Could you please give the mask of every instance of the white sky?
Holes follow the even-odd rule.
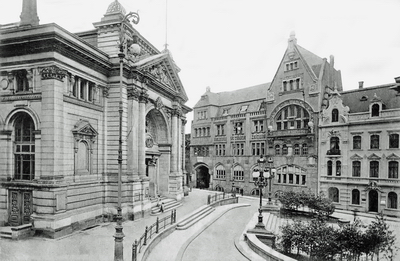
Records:
[[[168,47],[181,71],[179,75],[189,97],[188,106],[193,107],[209,85],[212,92],[230,91],[272,81],[287,46],[287,41],[291,31],[295,31],[298,44],[322,58],[329,58],[330,54],[335,56],[335,68],[341,70],[344,90],[358,89],[358,81],[364,81],[365,87],[394,82],[394,77],[400,76],[400,22],[399,18],[400,0],[274,0],[119,0],[127,12],[139,10],[140,23],[134,27],[160,51],[164,48],[166,36],[166,2],[168,2]],[[40,24],[55,23],[73,33],[93,29],[92,23],[100,21],[112,0],[37,0]],[[1,11],[0,24],[18,22],[23,0],[0,0]],[[190,133],[190,123],[193,117],[191,112],[187,117],[186,133]]]

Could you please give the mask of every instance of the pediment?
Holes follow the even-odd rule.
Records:
[[[363,159],[360,155],[356,154],[355,154],[349,158],[352,160],[362,160]]]
[[[399,160],[400,158],[399,156],[394,153],[391,154],[386,157],[387,160]]]
[[[87,136],[94,137],[98,135],[98,133],[92,126],[88,121],[80,119],[74,126],[74,128],[72,131],[74,135],[82,135]]]
[[[368,156],[368,159],[371,160],[379,160],[382,158],[380,157],[374,153],[372,155]]]
[[[177,96],[187,102],[188,98],[181,82],[179,75],[180,68],[175,64],[169,51],[167,50],[159,54],[148,56],[138,61],[134,65],[137,70],[145,74],[157,84],[163,87],[165,91],[169,92],[173,95]]]

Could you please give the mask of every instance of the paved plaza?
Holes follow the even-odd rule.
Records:
[[[186,230],[176,230],[157,245],[151,252],[147,259],[148,261],[191,260],[202,260],[206,261],[221,260],[247,260],[235,247],[235,241],[241,237],[244,229],[258,208],[258,199],[250,197],[239,197],[239,203],[217,207],[214,212]],[[36,260],[40,261],[55,260],[75,260],[80,261],[103,260],[114,260],[114,243],[115,223],[105,223],[94,228],[79,232],[57,239],[51,239],[36,237],[17,241],[2,239],[0,243],[0,260],[14,261],[25,260]],[[156,220],[157,216],[151,216],[135,221],[127,221],[123,222],[124,242],[124,260],[131,260],[131,251],[132,243],[142,235],[145,227],[153,224]],[[207,196],[216,192],[194,189],[189,195],[183,199],[183,205],[177,209],[177,221],[207,203]],[[400,223],[395,219],[387,221],[399,240],[400,237]],[[341,212],[335,212],[334,216],[350,220],[354,219],[351,213]],[[359,217],[364,224],[369,224],[373,216],[363,215]],[[169,215],[169,211],[160,216]]]

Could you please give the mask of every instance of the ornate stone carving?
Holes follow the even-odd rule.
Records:
[[[131,88],[127,90],[128,98],[128,99],[139,100],[140,94],[140,90],[138,88],[134,87],[132,88]]]
[[[158,64],[156,65],[155,65],[146,69],[146,71],[147,71],[156,78],[156,79],[165,84],[171,86],[171,82],[169,78],[169,75],[165,66],[163,66],[159,64]]]
[[[160,97],[158,97],[154,103],[155,108],[160,111],[162,108],[163,110],[164,105]]]
[[[106,98],[108,98],[109,94],[110,86],[105,86],[103,89],[103,96]]]
[[[147,103],[149,98],[149,96],[146,89],[141,89],[140,92],[139,98],[139,102],[143,103]]]
[[[63,81],[63,78],[67,75],[67,71],[60,68],[54,65],[52,66],[46,67],[41,70],[41,74],[42,80],[53,79],[60,80],[58,81]]]

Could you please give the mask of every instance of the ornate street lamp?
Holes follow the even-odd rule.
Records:
[[[137,24],[139,21],[139,17],[138,13],[131,12],[124,16],[121,22],[119,34],[119,51],[118,56],[120,59],[120,71],[119,94],[119,137],[118,160],[118,199],[117,214],[116,221],[117,219],[117,224],[115,228],[114,241],[115,241],[114,256],[114,261],[123,261],[123,239],[124,237],[122,223],[121,189],[122,163],[122,128],[123,106],[122,92],[123,78],[123,60],[125,56],[124,48],[127,43],[124,26],[125,22],[131,19],[134,24]],[[140,46],[136,43],[132,43],[129,48],[132,53],[136,52],[137,54],[140,53]]]
[[[256,228],[261,229],[265,229],[265,225],[263,224],[262,207],[262,189],[268,185],[269,182],[269,202],[271,202],[271,181],[267,181],[270,180],[275,176],[271,174],[273,170],[270,165],[268,168],[265,167],[266,162],[267,162],[265,158],[261,155],[260,159],[257,160],[258,166],[258,168],[253,169],[253,179],[257,179],[254,182],[255,186],[259,188],[260,199],[259,208],[258,222],[255,227]],[[269,166],[270,164],[271,165],[273,161],[271,157],[268,160]],[[264,178],[264,174],[265,172],[266,176]]]

